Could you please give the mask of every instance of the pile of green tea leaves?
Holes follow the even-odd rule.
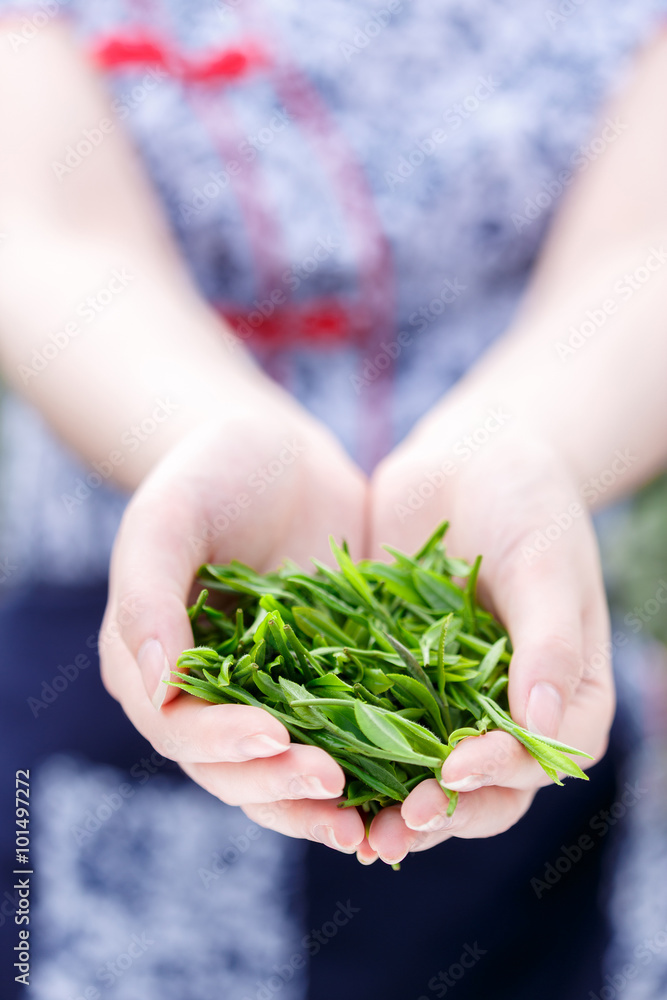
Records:
[[[223,593],[226,612],[207,605],[209,590],[205,588],[189,611],[197,646],[179,656],[176,687],[212,703],[240,703],[264,708],[283,723],[295,742],[322,747],[340,764],[347,776],[345,805],[375,813],[382,807],[403,801],[414,786],[433,776],[441,783],[441,765],[459,741],[499,728],[515,736],[558,785],[560,773],[585,778],[584,772],[567,754],[588,755],[519,727],[509,715],[506,691],[511,653],[508,635],[494,617],[477,605],[475,589],[481,558],[472,565],[447,555],[442,541],[448,525],[443,523],[412,558],[387,546],[394,563],[365,560],[353,563],[346,547],[330,542],[339,570],[334,570],[314,559],[315,575],[308,575],[291,562],[264,576],[237,561],[224,566],[204,565],[197,574],[207,587]],[[449,796],[449,812],[455,808],[457,795],[442,786]]]

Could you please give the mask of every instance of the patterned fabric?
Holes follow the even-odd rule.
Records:
[[[44,0],[27,5],[10,43],[18,52],[58,9],[67,14],[81,40],[108,76],[117,116],[132,135],[165,207],[181,249],[204,295],[231,321],[266,368],[334,431],[363,466],[370,468],[463,373],[510,321],[567,176],[585,168],[616,135],[588,147],[604,99],[621,80],[627,57],[655,26],[664,3],[590,0],[583,4],[535,4],[524,0],[443,2],[392,0],[385,6],[340,0],[304,5],[295,0],[142,0],[141,4],[114,0]],[[2,549],[12,567],[8,582],[29,578],[83,580],[93,572],[104,573],[123,500],[103,484],[86,488],[86,472],[23,406],[10,398],[4,428],[6,503]],[[26,467],[37,454],[49,456],[38,477]]]
[[[609,1000],[622,995],[625,1000],[659,1000],[667,995],[667,900],[663,889],[667,879],[667,662],[663,646],[635,641],[619,657],[619,699],[634,706],[643,737],[620,782],[623,792],[606,817],[600,832],[611,831],[615,824],[625,825],[625,836],[617,859],[609,897],[609,909],[615,933],[609,949],[605,978],[596,991],[598,1000]]]
[[[37,1000],[66,1000],[80,996],[107,997],[111,1000],[189,1000],[255,1000],[279,992],[283,1000],[303,1000],[309,941],[290,914],[290,902],[300,892],[301,876],[295,865],[301,853],[299,844],[256,826],[238,810],[224,805],[192,783],[171,779],[137,763],[130,773],[95,766],[68,756],[57,756],[41,768],[34,794],[40,804],[41,820],[37,852],[41,900],[32,937],[36,950],[31,987]]]
[[[600,154],[624,123],[595,125],[605,100],[621,81],[628,58],[653,30],[666,5],[658,0],[388,0],[382,5],[363,0],[141,0],[49,0],[23,4],[0,1],[0,11],[21,10],[11,44],[17,54],[52,17],[63,12],[108,79],[118,118],[131,133],[201,292],[229,320],[269,372],[336,432],[352,455],[369,469],[470,366],[510,322],[557,203],[572,176]],[[61,760],[45,775],[55,799],[42,833],[44,956],[35,981],[36,996],[63,1000],[93,980],[81,979],[129,949],[127,901],[150,908],[141,917],[158,941],[135,959],[131,979],[111,984],[108,996],[166,997],[255,996],[292,943],[295,924],[282,918],[270,887],[285,864],[285,850],[267,834],[229,873],[224,907],[213,907],[211,891],[193,890],[192,868],[220,847],[212,833],[220,807],[193,788],[166,794],[156,784],[98,831],[96,845],[73,851],[71,829],[78,815],[123,777],[84,770]],[[9,396],[2,421],[4,518],[0,549],[4,584],[103,578],[125,496],[87,479],[89,471],[62,446],[27,405]],[[187,947],[187,935],[214,922],[221,952],[187,987],[169,980],[169,948]],[[663,964],[649,965],[654,983],[633,985],[637,997],[658,997]],[[98,918],[86,928],[78,926],[76,903],[96,898]],[[260,944],[254,967],[238,942],[255,930]],[[620,903],[618,947],[629,948],[633,933]],[[236,835],[240,814],[224,809],[223,838]],[[626,856],[626,905],[638,854]],[[159,869],[161,856],[176,859],[169,883]],[[187,834],[180,840],[170,825],[175,807]],[[303,986],[297,976],[280,994],[297,998]],[[127,898],[119,880],[136,879]],[[642,867],[641,885],[652,876]]]

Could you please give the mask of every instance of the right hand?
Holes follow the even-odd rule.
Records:
[[[366,494],[364,478],[328,432],[293,404],[249,393],[246,411],[206,422],[184,436],[150,472],[128,505],[113,550],[108,604],[99,640],[103,683],[137,728],[160,754],[177,761],[190,777],[226,803],[239,806],[256,823],[291,836],[313,840],[352,854],[364,839],[363,823],[356,810],[336,808],[346,781],[341,767],[320,748],[291,743],[287,729],[267,712],[250,706],[209,704],[163,683],[182,650],[194,645],[186,609],[197,568],[204,562],[224,563],[236,558],[263,572],[289,556],[307,569],[310,555],[330,562],[328,534],[347,539],[354,557],[362,555]]]

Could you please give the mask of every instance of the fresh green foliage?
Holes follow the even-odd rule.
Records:
[[[643,639],[650,636],[667,646],[667,603],[665,599],[665,586],[667,558],[667,475],[663,474],[648,484],[631,499],[620,507],[607,512],[598,523],[603,563],[611,607],[621,629],[628,637],[635,635]]]
[[[480,559],[473,566],[447,556],[442,540],[448,525],[442,524],[414,557],[389,549],[395,562],[352,561],[345,546],[330,545],[340,568],[337,572],[316,562],[315,576],[308,576],[292,563],[264,576],[237,561],[225,566],[205,565],[198,573],[208,588],[221,592],[227,613],[207,605],[209,590],[204,590],[190,612],[197,647],[184,652],[178,660],[178,681],[170,682],[192,695],[214,703],[241,703],[265,708],[286,726],[294,741],[322,747],[339,762],[347,777],[345,807],[361,807],[368,813],[405,799],[411,789],[426,777],[440,779],[441,765],[459,741],[499,728],[515,736],[559,785],[559,773],[585,778],[585,774],[568,755],[588,756],[553,740],[537,736],[516,725],[509,715],[506,688],[511,653],[508,635],[494,617],[476,603],[475,585]],[[449,790],[450,812],[455,808],[457,795]],[[460,587],[453,578],[466,580]]]

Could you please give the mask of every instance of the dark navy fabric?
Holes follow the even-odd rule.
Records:
[[[507,833],[487,840],[452,840],[427,852],[408,856],[397,873],[379,862],[367,869],[313,844],[309,852],[309,929],[324,930],[322,945],[311,959],[310,1000],[366,1000],[370,996],[388,1000],[432,1000],[450,995],[458,1000],[579,1000],[586,1000],[603,980],[603,957],[611,936],[604,912],[603,875],[618,841],[618,828],[602,837],[589,824],[617,800],[617,768],[623,755],[623,735],[618,724],[608,756],[590,772],[590,783],[574,782],[541,790],[528,814]],[[566,866],[563,844],[575,859],[577,841],[586,833],[594,844],[552,887],[543,881],[547,864]],[[326,934],[337,899],[358,909],[347,926],[327,940]]]
[[[365,869],[353,859],[313,845],[308,851],[308,919],[303,931],[311,963],[311,1000],[359,1000],[382,996],[383,1000],[420,1000],[451,995],[460,1000],[491,996],[496,1000],[576,1000],[602,981],[602,958],[609,936],[601,895],[602,877],[617,838],[618,828],[604,837],[589,824],[617,799],[617,773],[627,751],[628,729],[617,719],[609,755],[590,772],[591,779],[541,791],[528,815],[508,833],[485,841],[451,841],[426,853],[407,858],[398,874],[380,863]],[[0,603],[0,642],[4,687],[0,710],[2,753],[2,817],[13,814],[14,774],[17,769],[35,769],[51,754],[70,751],[94,761],[129,768],[152,751],[100,683],[95,646],[106,595],[104,584],[82,588],[41,586],[15,592]],[[17,929],[11,924],[14,824],[3,822],[1,851],[3,880],[0,913],[3,941],[0,959],[4,970],[10,968]],[[596,845],[538,899],[530,879],[544,879],[545,866],[558,860],[584,833],[589,833]],[[82,656],[90,660],[46,708],[39,708],[56,676]],[[11,982],[3,972],[3,999],[12,997]]]
[[[12,871],[15,867],[15,838],[14,813],[15,771],[30,769],[32,786],[40,764],[55,753],[75,753],[93,762],[110,763],[127,770],[154,751],[130,723],[118,703],[109,696],[101,683],[96,648],[97,638],[106,600],[106,585],[101,583],[83,587],[36,586],[11,593],[0,601],[0,647],[3,693],[0,703],[0,814],[3,818],[0,837],[1,879],[0,927],[2,939],[0,955],[0,996],[5,1000],[16,995],[26,996],[24,987],[16,986],[8,973],[14,963],[13,948],[18,939],[13,914],[15,908]],[[64,686],[53,679],[66,676],[60,669],[78,665],[79,673]],[[39,871],[32,882],[31,911],[34,915],[39,892]],[[30,801],[32,842],[36,831],[35,800]],[[182,772],[171,762],[161,768],[176,777]],[[32,944],[40,938],[31,918]],[[49,689],[57,695],[49,705]]]

